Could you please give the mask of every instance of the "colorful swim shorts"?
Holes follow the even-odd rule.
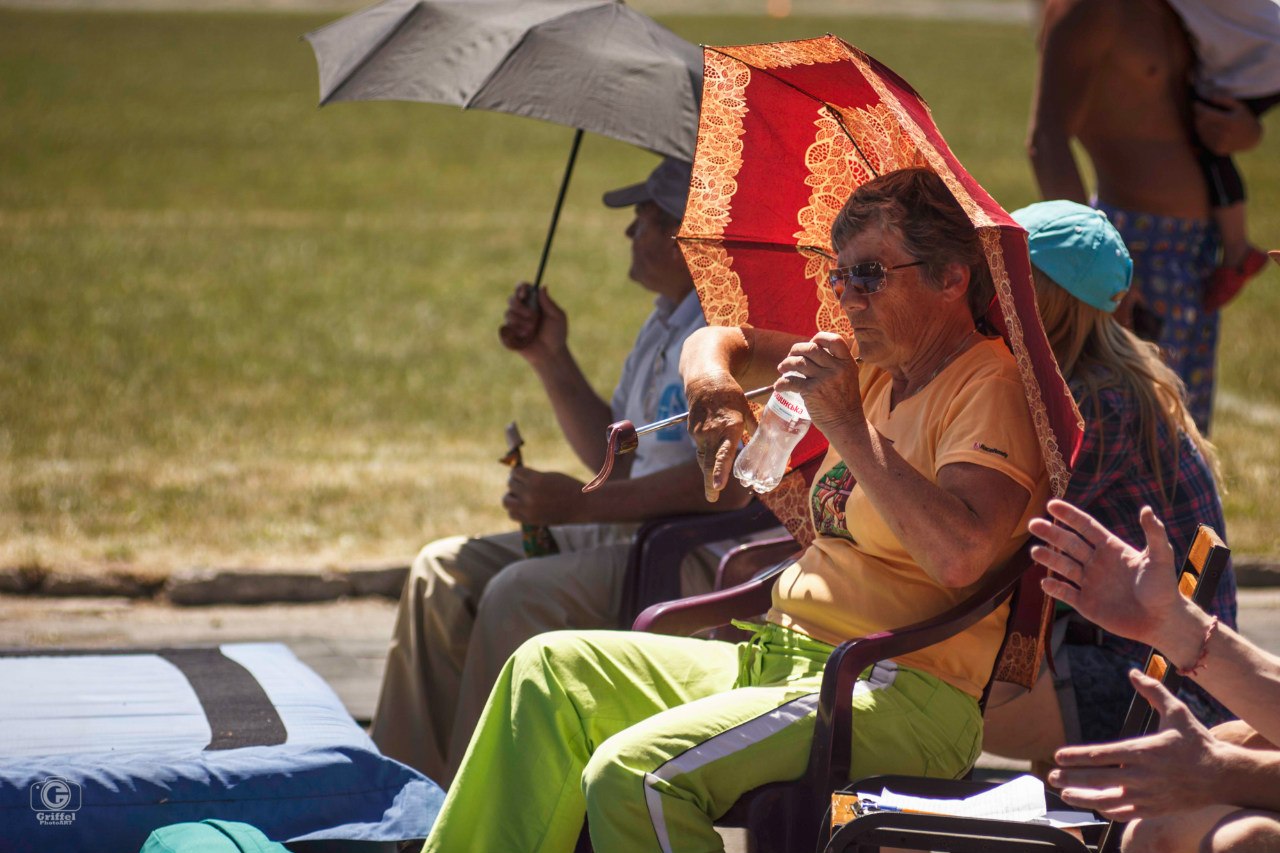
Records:
[[[1216,264],[1219,242],[1217,230],[1208,219],[1198,220],[1130,212],[1097,202],[1094,207],[1106,213],[1125,241],[1134,261],[1133,286],[1143,311],[1135,310],[1135,328],[1141,336],[1159,344],[1169,365],[1179,374],[1187,388],[1189,409],[1199,429],[1207,434],[1212,410],[1219,314],[1202,310],[1204,292]],[[1140,318],[1144,316],[1150,319],[1145,328]]]

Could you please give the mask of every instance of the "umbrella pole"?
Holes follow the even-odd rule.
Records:
[[[567,163],[552,214],[537,271],[532,287],[528,288],[522,299],[526,307],[535,312],[537,321],[533,334],[527,338],[517,336],[507,324],[500,328],[499,334],[504,344],[513,349],[523,349],[531,344],[542,320],[539,299],[539,291],[560,214],[583,135],[582,129],[576,129]]]
[[[560,214],[583,135],[583,129],[576,129],[565,170],[553,211],[533,286],[535,291],[540,287]],[[536,291],[532,298],[536,304]]]

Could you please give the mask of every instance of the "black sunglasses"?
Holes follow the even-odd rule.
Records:
[[[839,297],[846,287],[861,295],[876,293],[884,288],[888,273],[925,264],[925,260],[887,267],[878,261],[867,261],[850,266],[832,269],[829,275],[829,283]]]

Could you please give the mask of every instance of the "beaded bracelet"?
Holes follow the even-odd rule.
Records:
[[[1219,621],[1217,616],[1213,616],[1207,628],[1197,657],[1194,663],[1188,668],[1176,667],[1176,673],[1182,676],[1193,677],[1203,668],[1208,652],[1208,646],[1211,638],[1218,626]]]

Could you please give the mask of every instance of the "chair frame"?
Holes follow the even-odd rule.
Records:
[[[641,611],[658,602],[681,598],[681,564],[688,554],[704,544],[730,539],[737,539],[780,525],[775,516],[762,502],[754,499],[744,507],[733,511],[662,517],[651,519],[641,524],[634,536],[624,576],[621,614],[625,620],[634,620]]]
[[[1028,542],[1013,558],[991,573],[963,601],[937,616],[903,627],[848,640],[833,650],[824,671],[813,741],[805,777],[797,781],[772,783],[747,793],[719,822],[724,825],[745,826],[764,849],[800,851],[815,849],[831,792],[848,783],[853,724],[852,701],[854,684],[861,672],[879,661],[900,656],[939,643],[967,629],[999,608],[1014,592],[1022,575],[1031,565]],[[688,636],[724,625],[732,618],[763,613],[769,609],[774,578],[785,568],[784,564],[733,588],[651,606],[637,618],[633,629]],[[737,548],[726,560],[747,552]],[[776,817],[780,811],[788,816],[780,824]],[[776,553],[779,545],[766,543]]]
[[[842,826],[835,832],[825,848],[825,853],[868,853],[884,847],[901,847],[951,853],[1030,853],[1042,851],[1059,851],[1063,853],[1093,853],[1087,843],[1062,830],[1041,824],[921,814],[872,813]],[[994,788],[997,784],[895,775],[869,777],[856,784],[858,788],[902,790],[910,789],[913,795],[942,798],[961,798]],[[1052,808],[1067,808],[1054,793],[1046,792]],[[1097,826],[1095,835],[1102,830]]]

